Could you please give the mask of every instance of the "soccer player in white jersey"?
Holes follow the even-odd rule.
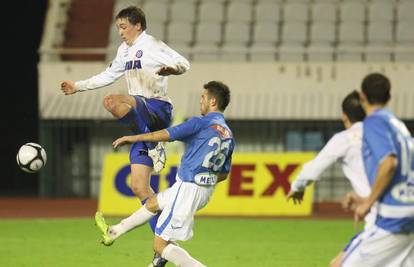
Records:
[[[414,267],[414,147],[413,140],[405,124],[386,108],[391,96],[391,84],[387,77],[377,72],[366,76],[362,82],[361,103],[367,115],[363,122],[363,142],[362,146],[364,165],[371,187],[371,193],[355,208],[355,219],[359,220],[365,217],[373,206],[377,205],[377,217],[374,225],[368,229],[364,229],[362,233],[352,241],[340,266],[349,267],[372,267],[376,266],[387,267]]]
[[[363,197],[367,197],[370,192],[370,188],[368,180],[365,173],[362,157],[362,121],[365,117],[365,113],[360,103],[359,92],[353,91],[345,97],[342,103],[342,121],[346,129],[334,135],[327,143],[314,159],[304,165],[301,171],[291,186],[291,190],[288,194],[288,199],[292,198],[295,203],[302,201],[306,187],[319,179],[321,175],[329,166],[338,161],[342,162],[342,168],[346,178],[349,180],[356,194],[353,192],[348,194],[344,202],[346,208],[353,206]],[[365,225],[366,228],[374,224],[376,214],[374,209],[367,218]],[[331,262],[332,267],[341,259],[348,246],[346,246]]]
[[[194,117],[179,125],[151,133],[122,137],[112,142],[115,148],[127,143],[133,143],[139,141],[182,141],[187,145],[177,173],[176,182],[172,187],[150,197],[144,206],[131,216],[123,220],[118,225],[108,226],[100,212],[97,213],[95,218],[97,225],[104,235],[108,235],[110,239],[114,240],[131,229],[144,224],[154,216],[158,211],[162,211],[155,230],[154,251],[177,266],[188,267],[205,266],[190,256],[183,248],[179,247],[172,242],[189,240],[193,234],[192,230],[194,215],[196,211],[204,207],[208,202],[217,183],[227,178],[231,164],[231,159],[235,144],[232,133],[225,121],[223,113],[230,100],[230,92],[227,86],[221,82],[211,81],[205,85],[200,101],[200,109],[202,116]]]
[[[128,88],[128,95],[110,95],[105,97],[103,103],[105,108],[125,126],[135,133],[145,133],[169,127],[172,119],[172,106],[171,101],[167,94],[167,75],[180,75],[191,67],[188,61],[161,41],[146,33],[146,20],[144,12],[139,7],[131,6],[120,11],[116,17],[116,25],[123,42],[119,47],[115,58],[106,70],[88,79],[75,82],[66,80],[61,83],[61,88],[65,95],[69,95],[110,85],[123,75],[125,75]],[[152,170],[159,172],[165,165],[165,153],[162,143],[146,142],[139,141],[133,144],[130,151],[131,174],[132,178],[131,188],[135,195],[141,200],[142,204],[153,194],[149,181]],[[154,231],[156,223],[156,217],[149,223]]]

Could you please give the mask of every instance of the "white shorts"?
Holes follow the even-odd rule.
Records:
[[[412,267],[414,263],[414,233],[407,234],[405,233],[397,234],[386,231],[375,225],[360,233],[351,243],[346,252],[342,263],[342,267]]]
[[[189,239],[193,236],[193,231],[194,215],[196,211],[204,207],[208,202],[214,189],[214,186],[201,186],[194,183],[186,182],[177,179],[177,182],[170,188],[158,193],[157,197],[158,205],[162,211],[158,220],[155,232],[156,235],[167,241],[185,241]]]

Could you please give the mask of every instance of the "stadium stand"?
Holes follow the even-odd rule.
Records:
[[[287,62],[356,61],[391,62],[399,59],[407,61],[413,58],[412,30],[409,25],[413,20],[414,2],[405,0],[289,0],[162,0],[158,1],[140,0],[107,0],[102,7],[105,11],[106,6],[112,8],[112,18],[124,7],[132,4],[141,6],[147,14],[148,32],[175,47],[193,61],[276,61]],[[98,31],[102,34],[108,34],[108,43],[100,42],[96,44],[84,42],[84,48],[99,48],[105,50],[107,62],[113,57],[120,42],[115,25],[112,20],[108,30]],[[69,45],[73,30],[82,21],[76,8],[83,1],[73,0],[68,11],[70,21],[66,26],[66,35],[58,44],[64,48],[74,47]],[[91,37],[90,30],[86,30],[78,39],[86,40]],[[98,60],[103,57],[84,57],[83,60]],[[100,28],[104,27],[108,28],[108,22],[100,22]],[[64,60],[73,60],[66,56]]]

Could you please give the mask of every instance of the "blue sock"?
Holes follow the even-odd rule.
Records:
[[[155,230],[159,216],[160,216],[160,212],[158,212],[155,216],[151,218],[149,222],[148,222],[153,233],[155,233]],[[148,198],[145,199],[141,201],[142,206],[144,206]]]

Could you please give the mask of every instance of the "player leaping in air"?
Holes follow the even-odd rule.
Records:
[[[103,235],[113,240],[134,228],[143,225],[154,216],[157,212],[162,211],[156,227],[154,243],[154,251],[177,266],[188,267],[205,266],[190,256],[183,248],[176,246],[173,242],[187,240],[193,236],[192,226],[195,212],[207,204],[217,183],[227,178],[230,171],[232,153],[235,145],[232,133],[225,121],[223,113],[230,100],[230,92],[227,86],[220,82],[212,81],[204,85],[200,103],[201,117],[194,117],[179,125],[151,133],[122,137],[112,142],[115,148],[125,144],[140,141],[158,142],[179,140],[187,145],[177,173],[176,182],[172,187],[150,197],[144,206],[137,211],[131,216],[123,220],[118,225],[108,226],[99,211],[96,215],[96,222]]]
[[[128,88],[128,95],[110,95],[105,97],[103,103],[105,108],[125,126],[130,129],[136,134],[159,130],[170,126],[172,119],[172,105],[167,93],[167,75],[180,75],[190,68],[189,62],[183,57],[159,40],[146,33],[146,20],[144,12],[139,7],[131,6],[120,11],[116,17],[116,24],[119,34],[123,41],[119,47],[115,58],[107,69],[89,79],[75,82],[66,80],[61,83],[61,88],[65,95],[69,95],[110,85],[125,74]],[[131,188],[134,193],[144,204],[153,194],[149,181],[153,169],[158,173],[164,166],[166,158],[163,143],[159,142],[137,141],[132,146],[130,152],[131,174]],[[154,231],[157,215],[149,224]],[[104,240],[105,245],[110,245],[110,240]]]

